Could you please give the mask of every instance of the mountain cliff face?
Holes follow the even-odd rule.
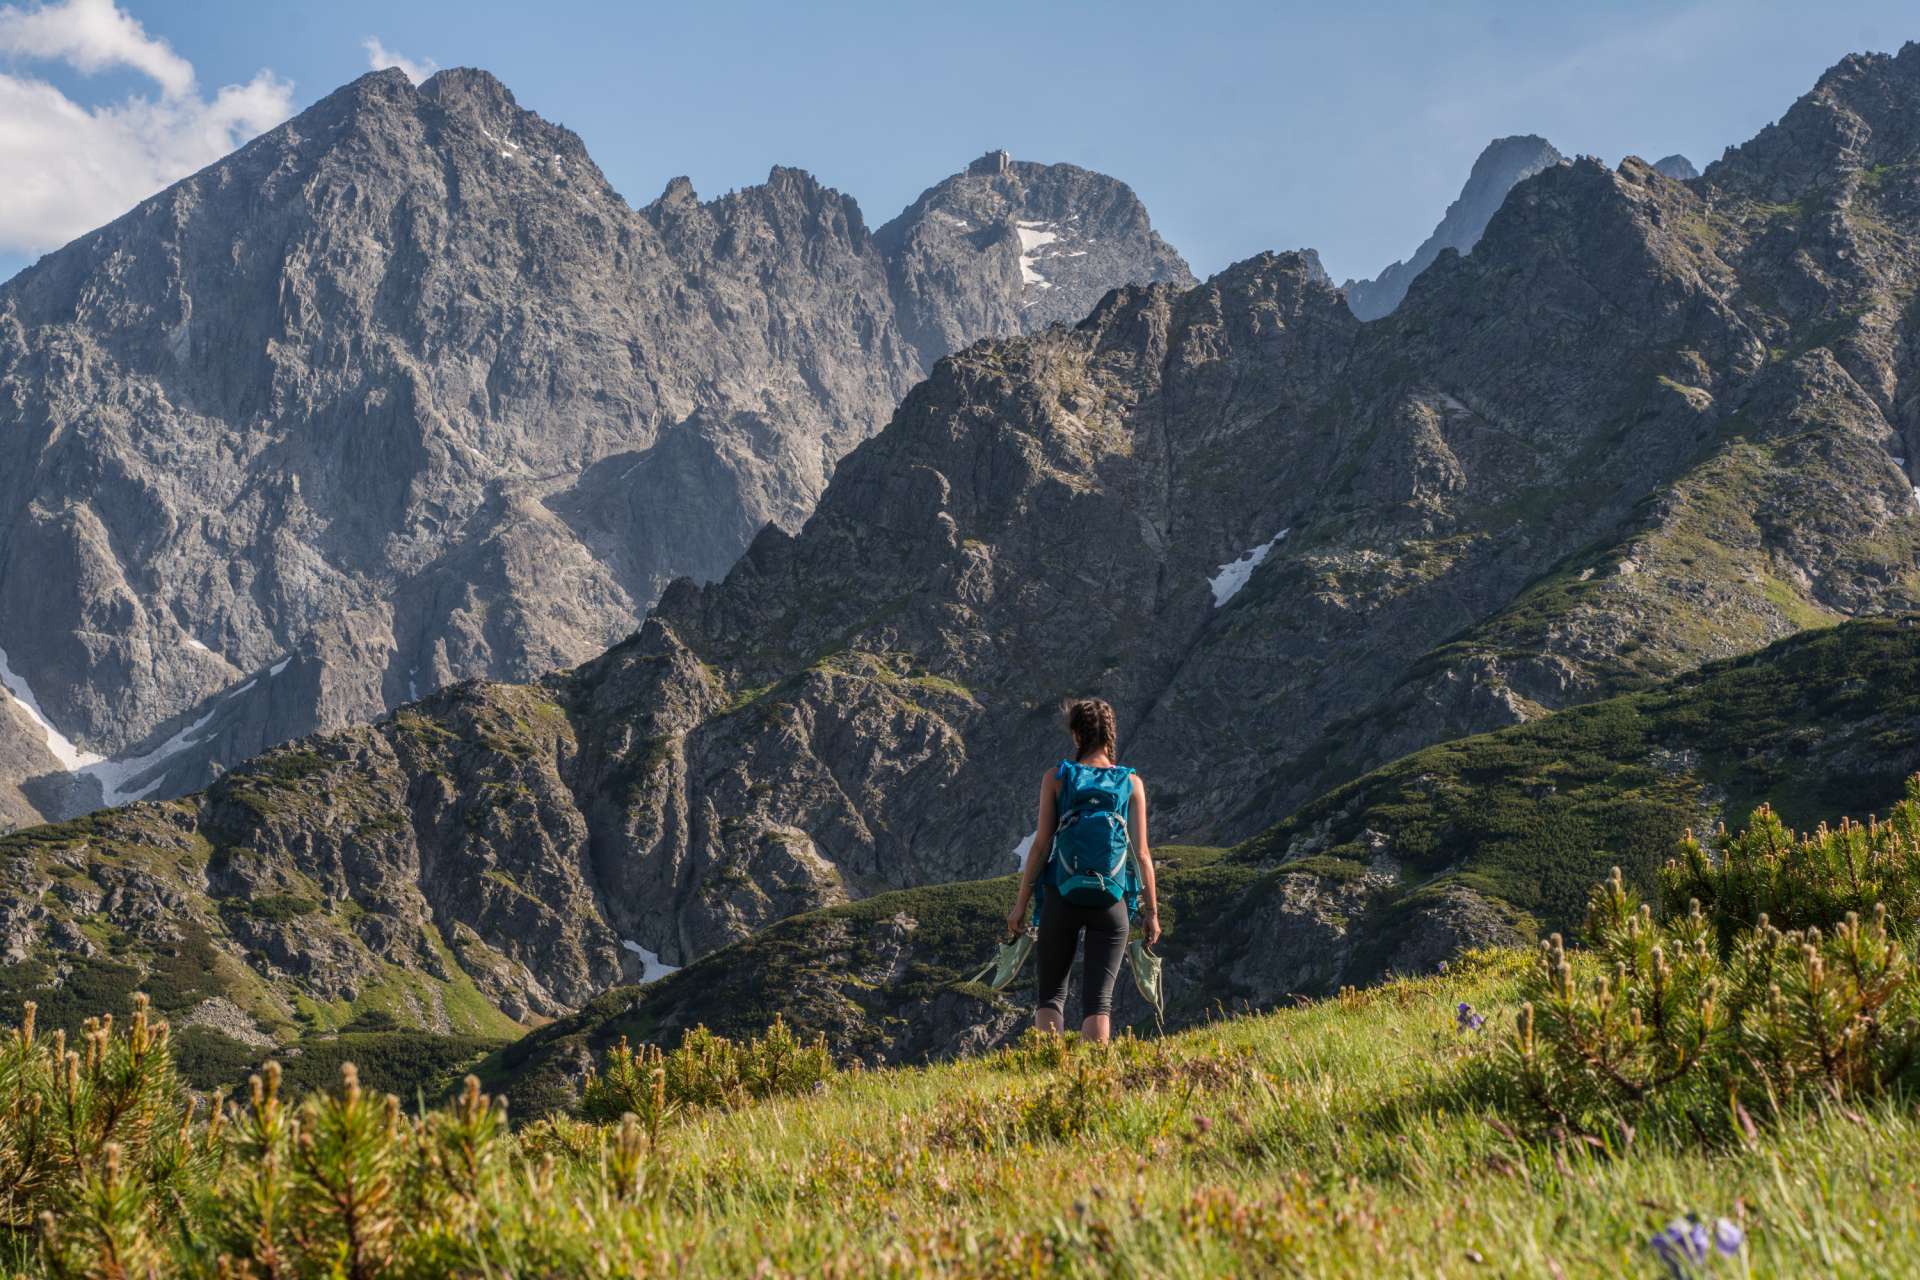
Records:
[[[1004,872],[1030,826],[1034,777],[1059,747],[1055,710],[1063,693],[1102,693],[1119,707],[1123,757],[1150,778],[1158,840],[1216,845],[1253,836],[1321,794],[1409,751],[1658,682],[1815,625],[1920,606],[1920,503],[1908,465],[1920,432],[1912,322],[1920,255],[1920,44],[1896,56],[1849,58],[1761,136],[1684,185],[1637,161],[1553,165],[1513,189],[1471,256],[1443,252],[1388,319],[1363,325],[1310,254],[1262,255],[1189,290],[1166,284],[1116,290],[1077,327],[977,344],[947,358],[841,466],[798,534],[769,526],[721,581],[673,583],[640,630],[595,660],[528,686],[464,683],[367,727],[270,753],[193,798],[15,836],[8,843],[5,943],[20,964],[50,964],[79,938],[102,950],[201,946],[247,975],[263,1019],[340,1018],[370,997],[433,1017],[549,1015],[644,967],[643,951],[683,964],[798,913],[901,888]],[[1462,920],[1499,914],[1488,884],[1458,883],[1446,909]],[[162,937],[191,908],[202,933]]]
[[[1674,153],[1653,162],[1653,168],[1664,176],[1682,181],[1690,180],[1700,176],[1698,169],[1685,155]]]
[[[418,694],[468,676],[520,679],[586,659],[629,631],[673,577],[718,578],[763,524],[798,529],[842,454],[883,424],[903,394],[950,347],[1080,314],[1114,284],[1188,276],[1124,186],[1070,166],[1007,165],[1001,178],[950,180],[896,224],[900,258],[885,254],[853,201],[796,170],[776,168],[766,183],[702,204],[683,179],[638,211],[610,188],[575,135],[525,110],[484,72],[444,71],[417,88],[395,70],[366,76],[233,155],[39,263],[0,289],[0,648],[49,729],[0,721],[5,816],[72,813],[138,796],[174,796],[275,741],[364,721]],[[1023,218],[1088,228],[1034,254],[1016,253]],[[967,209],[988,240],[949,242],[934,210]],[[48,747],[82,767],[44,769]]]
[[[1565,157],[1543,138],[1533,134],[1495,139],[1478,156],[1459,197],[1448,207],[1440,223],[1409,259],[1393,263],[1372,280],[1350,280],[1343,286],[1354,314],[1365,321],[1389,315],[1403,300],[1410,284],[1448,248],[1463,254],[1471,252],[1512,187],[1542,170],[1565,162]]]

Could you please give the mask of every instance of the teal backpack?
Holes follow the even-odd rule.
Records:
[[[1063,759],[1057,773],[1062,783],[1058,802],[1060,814],[1049,859],[1050,880],[1064,901],[1077,906],[1100,908],[1124,901],[1130,917],[1137,912],[1142,887],[1131,848],[1128,823],[1133,770],[1125,766],[1094,767]]]

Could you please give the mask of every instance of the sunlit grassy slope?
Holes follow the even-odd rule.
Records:
[[[655,1135],[563,1121],[489,1138],[473,1162],[479,1178],[463,1193],[461,1165],[433,1152],[460,1151],[459,1128],[444,1116],[403,1132],[390,1165],[393,1222],[376,1247],[381,1274],[1236,1275],[1606,1276],[1659,1274],[1647,1239],[1678,1214],[1731,1218],[1746,1230],[1744,1253],[1702,1274],[1915,1274],[1920,1268],[1920,1129],[1904,1103],[1800,1115],[1733,1146],[1613,1136],[1601,1143],[1515,1136],[1486,1101],[1525,956],[1511,952],[1473,956],[1451,975],[1397,982],[1357,995],[1102,1050],[1069,1042],[1034,1043],[956,1064],[837,1075],[805,1095],[670,1116]],[[204,1213],[176,1234],[147,1232],[177,1269],[212,1275],[217,1265],[217,1215]],[[236,1147],[185,1198],[254,1176]],[[0,1265],[36,1273],[45,1265],[32,1233],[14,1237]],[[1478,1033],[1457,1029],[1458,1001],[1490,1015]],[[57,1215],[71,1243],[84,1228],[83,1207]]]
[[[1221,1275],[1290,1271],[1329,1275],[1637,1275],[1659,1271],[1647,1239],[1681,1213],[1744,1222],[1748,1249],[1725,1274],[1920,1274],[1920,1133],[1905,1108],[1813,1116],[1736,1150],[1606,1149],[1514,1140],[1477,1094],[1509,1023],[1518,953],[1503,953],[1458,976],[1397,982],[1350,999],[1212,1025],[1161,1041],[1050,1057],[1033,1046],[963,1063],[842,1078],[821,1095],[690,1121],[670,1138],[665,1162],[686,1198],[661,1225],[707,1269],[809,1271],[834,1264],[854,1273]],[[1456,1029],[1459,1000],[1494,1015],[1478,1034]]]

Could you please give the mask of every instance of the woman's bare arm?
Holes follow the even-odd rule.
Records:
[[[1017,934],[1024,928],[1035,885],[1050,852],[1053,832],[1057,822],[1057,801],[1060,784],[1057,771],[1051,769],[1042,779],[1035,831],[1023,865],[1020,885],[1014,907],[1007,920],[1009,936]]]
[[[1131,837],[1141,879],[1145,902],[1143,910],[1142,924],[1148,945],[1157,944],[1161,933],[1158,912],[1156,875],[1148,840],[1147,798],[1145,784],[1136,774],[1132,780],[1133,789],[1129,820]]]

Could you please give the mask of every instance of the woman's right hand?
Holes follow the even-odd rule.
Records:
[[[1011,938],[1016,937],[1023,930],[1027,904],[1023,901],[1017,901],[1007,917],[1007,936]]]
[[[1143,925],[1146,936],[1146,942],[1148,946],[1157,945],[1161,936],[1161,927],[1156,905],[1149,910]]]

